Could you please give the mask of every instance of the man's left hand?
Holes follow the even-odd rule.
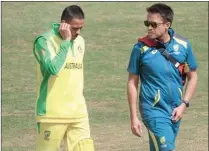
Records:
[[[177,122],[183,117],[183,113],[184,113],[186,109],[186,106],[183,102],[181,105],[177,107],[173,110],[171,119],[175,122]]]

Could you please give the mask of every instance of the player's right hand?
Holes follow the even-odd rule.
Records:
[[[143,136],[142,135],[142,125],[138,118],[134,118],[136,119],[131,120],[131,129],[133,134],[139,137]]]
[[[69,40],[69,42],[72,38],[71,32],[70,29],[70,25],[66,23],[61,23],[59,27],[59,32],[63,39],[64,40]]]

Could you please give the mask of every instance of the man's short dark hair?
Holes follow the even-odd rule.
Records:
[[[165,21],[172,23],[174,15],[174,13],[171,7],[165,4],[161,3],[156,3],[158,4],[154,4],[146,9],[148,13],[159,13],[164,20]]]
[[[80,19],[84,19],[85,17],[83,10],[81,9],[82,8],[76,5],[72,5],[67,7],[63,10],[61,17],[61,22],[62,20],[69,21],[70,21],[74,18]]]

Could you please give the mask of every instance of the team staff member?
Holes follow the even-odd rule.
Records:
[[[132,132],[137,136],[141,136],[142,132],[142,125],[137,116],[136,107],[137,102],[138,86],[140,79],[139,107],[142,119],[145,125],[148,130],[149,136],[150,151],[173,151],[175,148],[175,142],[177,134],[179,130],[180,120],[182,117],[184,112],[189,105],[189,103],[195,91],[197,83],[197,65],[191,46],[187,40],[175,34],[171,26],[173,19],[173,10],[167,5],[159,3],[147,8],[147,19],[144,23],[148,28],[148,32],[146,37],[139,39],[139,43],[135,44],[131,54],[129,64],[127,69],[129,73],[127,89],[129,105],[130,109],[131,125]],[[157,47],[154,47],[141,40],[146,38],[149,40],[161,42],[171,56],[181,64],[185,64],[185,71],[188,79],[184,95],[182,95],[183,86],[181,76],[177,67],[172,62],[162,55]]]

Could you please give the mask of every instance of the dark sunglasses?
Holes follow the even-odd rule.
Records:
[[[147,27],[149,27],[151,24],[151,27],[156,28],[161,24],[165,24],[163,23],[158,23],[149,21],[145,20],[147,21],[144,21],[144,25]]]

